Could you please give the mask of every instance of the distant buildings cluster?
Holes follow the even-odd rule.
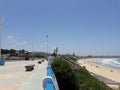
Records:
[[[40,57],[45,57],[46,55],[46,53],[42,52],[30,52],[23,49],[21,50],[9,49],[11,50],[5,49],[1,49],[2,57],[2,58],[6,60],[10,59],[14,59],[12,58],[17,59],[21,59],[19,58],[24,59],[22,58],[26,59],[25,58]]]

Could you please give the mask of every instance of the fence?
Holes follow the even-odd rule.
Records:
[[[53,60],[48,60],[47,74],[48,75],[44,78],[43,82],[43,86],[44,90],[59,90],[58,84],[54,73],[51,67],[51,64]]]

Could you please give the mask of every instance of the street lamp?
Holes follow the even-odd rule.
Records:
[[[2,24],[4,20],[4,18],[3,16],[0,22],[0,61],[1,59],[1,54],[2,42]]]
[[[34,43],[32,41],[32,60],[34,60],[34,55],[33,57],[34,53]]]
[[[46,44],[47,52],[46,57],[48,60],[48,33],[46,36],[46,42],[47,40]]]

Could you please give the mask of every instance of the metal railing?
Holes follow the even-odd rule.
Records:
[[[54,73],[51,67],[51,64],[53,60],[48,60],[47,74],[48,75],[44,78],[43,82],[43,86],[44,90],[59,90],[58,84]]]

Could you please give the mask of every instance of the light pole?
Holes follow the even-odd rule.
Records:
[[[46,43],[47,53],[46,56],[48,60],[48,33],[46,36],[46,40],[47,42]]]
[[[34,44],[32,40],[32,60],[34,60],[34,55],[33,57],[34,51]]]
[[[0,61],[1,59],[1,54],[2,42],[2,24],[4,20],[4,17],[2,17],[2,20],[0,22]]]

